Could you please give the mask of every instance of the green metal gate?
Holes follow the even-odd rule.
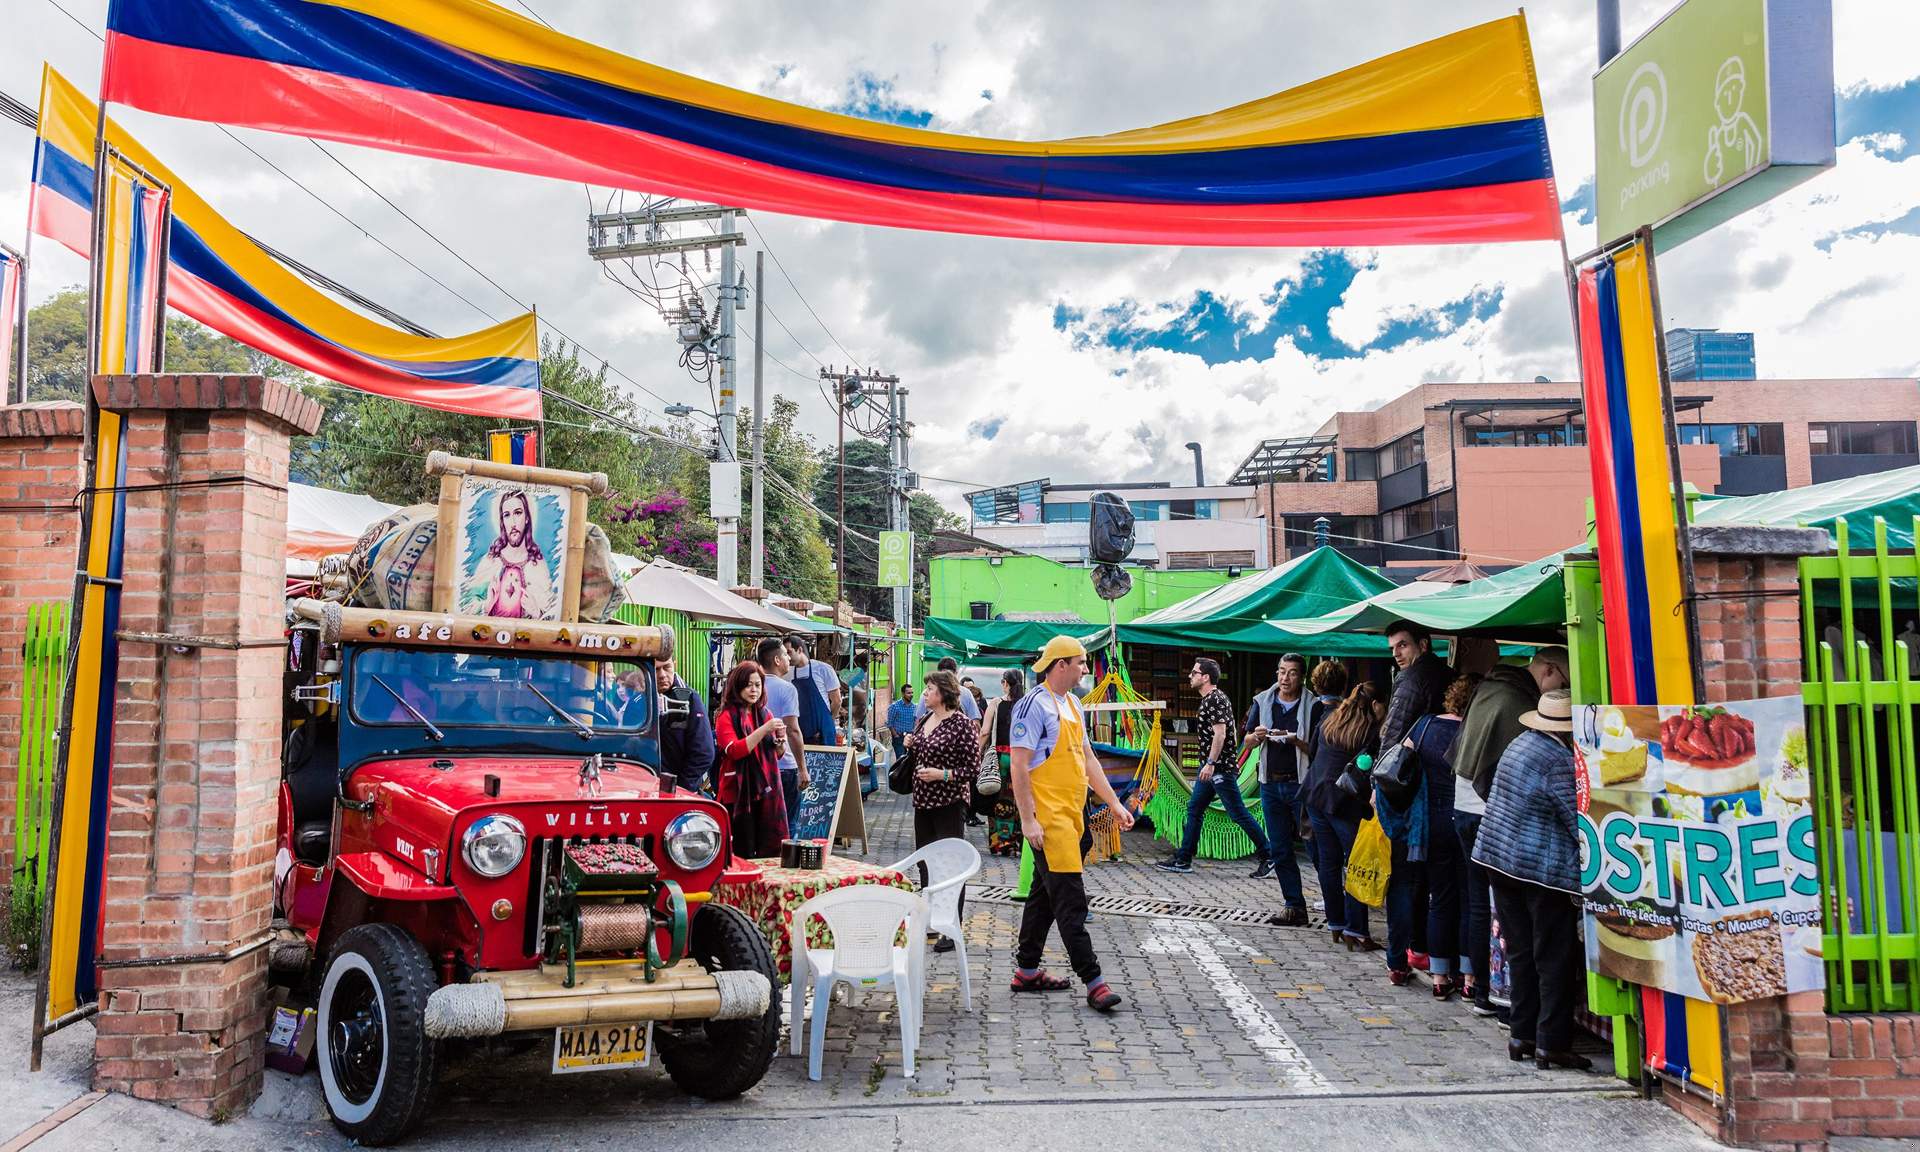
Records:
[[[14,836],[9,935],[16,945],[24,945],[39,932],[39,896],[43,889],[52,825],[53,778],[57,759],[57,729],[65,676],[69,603],[62,601],[28,606],[26,616]]]
[[[1822,887],[1828,1008],[1836,1012],[1920,1011],[1920,980],[1915,979],[1920,947],[1920,775],[1916,775],[1914,706],[1920,703],[1920,678],[1913,663],[1920,651],[1920,557],[1889,553],[1885,521],[1876,517],[1872,552],[1852,551],[1845,519],[1835,522],[1836,554],[1799,560],[1804,651],[1814,657],[1801,690],[1809,711],[1808,740]]]

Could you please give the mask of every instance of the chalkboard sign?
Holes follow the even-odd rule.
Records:
[[[806,746],[803,750],[808,776],[808,786],[802,790],[798,811],[789,814],[790,837],[796,839],[817,839],[821,840],[865,838],[863,813],[859,809],[858,781],[853,769],[854,749],[842,746]],[[846,798],[850,791],[852,796],[851,806]]]

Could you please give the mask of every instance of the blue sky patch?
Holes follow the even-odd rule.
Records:
[[[1563,214],[1577,214],[1576,222],[1582,225],[1592,224],[1596,221],[1595,204],[1595,179],[1590,177],[1578,186],[1571,195],[1562,200],[1560,207]]]
[[[1486,319],[1500,310],[1501,290],[1482,291],[1389,323],[1375,339],[1358,348],[1339,340],[1330,331],[1330,312],[1340,304],[1362,268],[1341,250],[1320,250],[1310,256],[1300,278],[1277,281],[1275,305],[1258,329],[1249,317],[1234,314],[1227,303],[1207,290],[1197,291],[1178,315],[1161,324],[1135,301],[1121,301],[1092,313],[1057,302],[1054,310],[1053,327],[1069,334],[1076,350],[1099,346],[1131,353],[1151,348],[1194,354],[1209,364],[1270,358],[1281,339],[1289,339],[1303,352],[1319,359],[1347,359],[1442,335],[1472,319]]]
[[[933,115],[930,110],[915,108],[901,101],[896,93],[893,80],[881,78],[869,72],[859,72],[848,82],[848,99],[828,110],[871,120],[924,129],[932,122]]]
[[[1920,145],[1920,78],[1896,87],[1882,90],[1864,89],[1851,94],[1840,93],[1835,104],[1839,142],[1844,143],[1860,136],[1884,133],[1897,133],[1904,137],[1904,154],[1912,154]],[[1903,153],[1890,151],[1890,156]]]
[[[1006,417],[1002,416],[996,416],[971,422],[967,427],[968,434],[989,441],[993,440],[1004,425]]]

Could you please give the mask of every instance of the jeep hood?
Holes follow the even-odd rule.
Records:
[[[632,761],[611,762],[600,773],[598,794],[590,794],[583,788],[580,770],[584,757],[485,755],[455,755],[368,760],[352,772],[345,786],[349,799],[373,802],[377,822],[399,825],[424,844],[447,844],[460,813],[473,808],[506,809],[528,804],[581,803],[602,804],[660,798],[659,780],[651,769]],[[487,795],[487,776],[499,778],[498,795]],[[691,800],[699,794],[679,789],[674,795]]]

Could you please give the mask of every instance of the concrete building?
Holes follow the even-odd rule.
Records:
[[[972,535],[997,546],[1069,564],[1086,562],[1091,498],[1096,492],[1111,491],[1126,499],[1136,518],[1136,543],[1132,563],[1161,570],[1248,570],[1269,565],[1270,535],[1253,487],[1245,485],[1177,486],[1166,483],[1102,484],[1056,484],[1044,479],[968,493]]]
[[[1315,519],[1328,518],[1332,543],[1364,563],[1433,566],[1460,557],[1487,566],[1524,562],[1582,540],[1591,488],[1579,384],[1538,380],[1530,383],[1440,383],[1420,385],[1370,412],[1338,412],[1311,435],[1263,441],[1238,468],[1230,483],[1256,487],[1258,512],[1269,524],[1272,564],[1313,547]],[[1676,384],[1675,395],[1683,477],[1704,492],[1740,495],[1780,490],[1920,463],[1915,421],[1920,421],[1920,380],[1903,379],[1753,380]]]
[[[1752,380],[1758,376],[1753,332],[1725,332],[1714,329],[1679,329],[1667,329],[1665,336],[1670,379],[1675,382],[1700,381]]]

